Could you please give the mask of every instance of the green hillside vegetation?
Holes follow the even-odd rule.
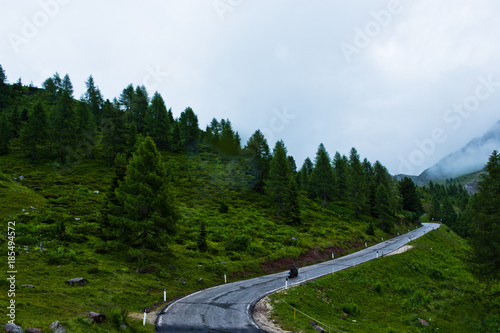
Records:
[[[447,227],[444,226],[410,243],[414,248],[401,254],[380,258],[357,267],[351,268],[300,286],[279,292],[271,296],[271,303],[274,308],[273,317],[284,329],[296,332],[316,332],[310,323],[311,319],[304,316],[302,312],[325,324],[321,326],[328,331],[327,325],[331,325],[331,332],[422,332],[498,332],[500,320],[500,284],[496,282],[488,284],[479,282],[468,269],[467,258],[470,248],[468,244]]]
[[[201,289],[223,283],[225,276],[232,281],[284,270],[293,262],[301,266],[352,252],[366,243],[371,245],[415,226],[426,207],[430,193],[425,189],[418,189],[410,179],[396,180],[381,163],[362,159],[354,147],[347,156],[336,152],[332,159],[323,144],[319,145],[314,161],[307,158],[299,169],[282,139],[270,147],[262,133],[257,129],[244,145],[228,119],[214,119],[202,131],[195,111],[188,107],[176,118],[158,92],[150,98],[144,86],[128,85],[117,99],[104,99],[91,75],[87,81],[85,94],[76,101],[70,77],[56,74],[44,81],[43,88],[22,85],[21,79],[11,85],[0,66],[0,217],[4,222],[0,228],[0,244],[5,252],[16,250],[16,322],[26,328],[30,326],[44,328],[57,319],[71,332],[114,331],[124,324],[136,331],[153,330],[127,315],[164,306],[163,293],[165,287],[168,301]],[[85,319],[90,311],[104,313],[109,317],[102,325],[90,324]],[[68,286],[64,281],[78,277],[87,278],[85,286]],[[8,237],[7,221],[15,222],[15,237]],[[7,306],[9,299],[2,295],[0,306]],[[457,196],[451,200],[452,209],[457,209]],[[6,288],[11,284],[3,278],[1,282]]]

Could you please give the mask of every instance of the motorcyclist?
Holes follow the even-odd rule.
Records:
[[[289,276],[292,277],[296,277],[298,274],[298,270],[293,263],[292,266],[291,265]]]

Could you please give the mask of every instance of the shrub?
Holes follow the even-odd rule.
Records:
[[[219,212],[222,213],[227,213],[229,209],[229,208],[226,203],[222,202],[221,203],[219,208]]]
[[[370,223],[366,231],[366,234],[373,236],[375,235],[374,227],[372,223]]]
[[[360,311],[356,304],[350,303],[351,304],[346,304],[342,306],[342,311],[351,316],[356,316],[360,314]]]
[[[249,246],[251,241],[251,237],[247,235],[237,235],[228,241],[226,248],[226,249],[230,251],[234,251],[241,252],[246,251]]]

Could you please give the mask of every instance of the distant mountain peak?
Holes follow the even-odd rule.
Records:
[[[418,177],[418,183],[426,183],[431,180],[438,181],[450,178],[454,178],[483,169],[487,162],[489,157],[494,150],[500,150],[500,120],[482,136],[473,139],[461,149],[446,156],[433,166],[423,171]]]

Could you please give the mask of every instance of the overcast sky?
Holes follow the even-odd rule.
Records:
[[[41,0],[37,1],[3,1],[0,13],[0,62],[11,83],[21,77],[24,84],[32,83],[37,86],[55,73],[69,74],[78,98],[85,90],[85,82],[91,74],[106,99],[116,98],[129,83],[146,86],[151,96],[157,90],[177,117],[188,105],[194,109],[203,130],[212,118],[229,118],[245,144],[249,136],[258,128],[265,133],[271,147],[281,138],[300,166],[308,155],[313,161],[319,144],[323,142],[332,158],[336,151],[348,155],[351,147],[356,147],[361,156],[386,165],[391,173],[417,174],[488,130],[500,117],[500,2],[493,0],[393,1],[363,0],[309,1],[277,0],[121,1]]]

